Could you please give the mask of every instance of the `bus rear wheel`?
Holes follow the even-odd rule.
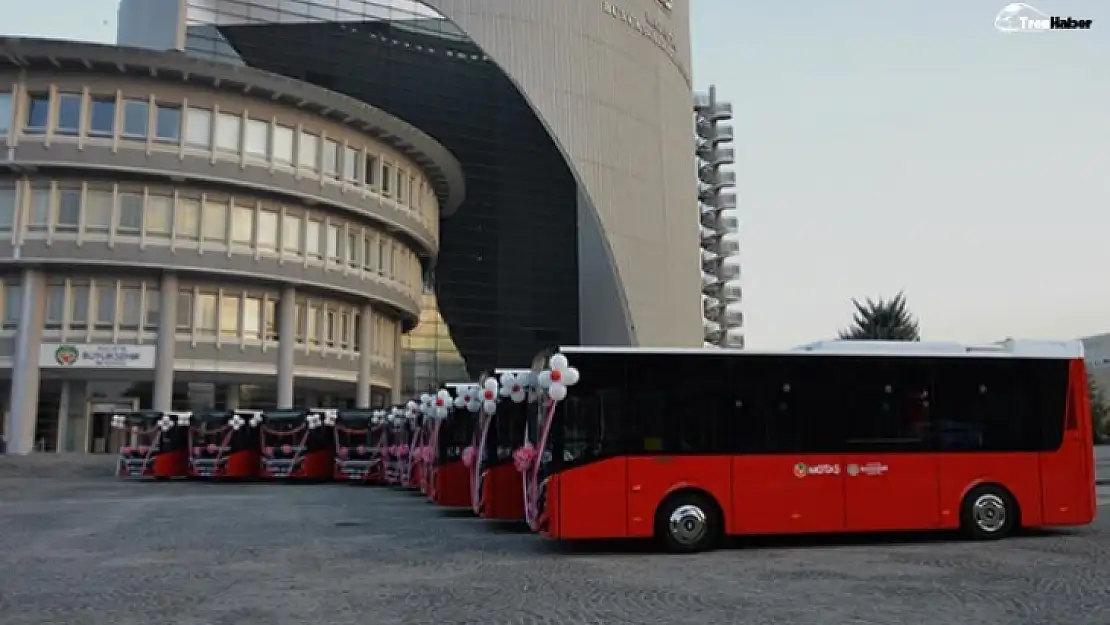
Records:
[[[716,546],[721,532],[721,522],[719,510],[713,501],[704,495],[694,492],[679,492],[667,498],[659,507],[656,517],[656,536],[666,550],[673,553],[694,553],[709,550]]]
[[[973,489],[965,496],[961,510],[961,531],[967,537],[974,540],[997,540],[1009,536],[1019,525],[1019,512],[1013,496],[1003,487],[992,485],[984,485]]]

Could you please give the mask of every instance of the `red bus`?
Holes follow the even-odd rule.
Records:
[[[425,451],[429,434],[427,425],[430,420],[425,418],[419,403],[415,400],[407,403],[406,407],[412,427],[411,439],[406,471],[408,478],[405,484],[406,488],[416,489],[421,487],[425,468],[424,461],[427,452]]]
[[[970,539],[999,539],[1020,528],[1091,524],[1096,512],[1090,408],[1081,343],[1008,340],[994,345],[829,341],[777,353],[703,349],[685,350],[567,347],[536,361],[537,381],[547,388],[539,404],[541,428],[537,459],[526,471],[526,515],[533,530],[560,539],[656,537],[671,551],[688,552],[709,549],[721,535],[865,532],[905,530],[962,530]]]
[[[381,459],[380,450],[377,446],[375,435],[376,424],[375,411],[368,409],[337,410],[332,428],[334,444],[334,480],[358,483],[367,483],[377,481],[381,473]]]
[[[435,397],[433,408],[436,420],[431,441],[434,447],[434,455],[428,495],[438,505],[452,507],[468,507],[470,503],[470,493],[469,472],[463,462],[463,452],[471,441],[476,415],[469,409],[474,406],[452,409],[455,399],[474,389],[476,385],[469,383],[453,383],[445,385],[446,389],[439,391]]]
[[[475,428],[475,456],[471,471],[471,503],[473,511],[482,518],[504,520],[524,520],[524,509],[521,476],[513,465],[513,454],[522,444],[525,439],[525,426],[526,402],[531,372],[525,369],[510,370],[500,369],[493,372],[498,381],[500,399],[493,414],[482,410]]]
[[[259,434],[258,429],[262,416],[262,411],[235,410],[231,411],[201,411],[193,414],[188,426],[189,476],[199,478],[253,478],[258,476],[260,463]]]
[[[116,468],[116,475],[124,477],[153,477],[160,480],[186,476],[188,467],[187,427],[181,427],[188,424],[189,413],[164,412],[145,410],[133,412],[114,414],[111,421],[113,428],[119,432],[119,444]]]
[[[321,481],[329,480],[333,473],[333,457],[334,443],[330,432],[324,426],[323,420],[328,411],[324,409],[265,410],[260,426],[261,464],[260,476],[267,478]]]

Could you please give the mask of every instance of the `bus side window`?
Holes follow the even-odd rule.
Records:
[[[1042,448],[1041,417],[1038,413],[1040,387],[1035,373],[1046,364],[1007,359],[952,359],[937,364],[934,374],[937,407],[935,421],[937,447],[943,451],[1033,451]],[[1056,404],[1063,416],[1063,400]]]
[[[837,370],[844,429],[843,433],[844,449],[850,452],[875,451],[923,451],[928,449],[930,423],[931,369],[919,359],[903,358],[861,358],[841,357],[842,363]]]

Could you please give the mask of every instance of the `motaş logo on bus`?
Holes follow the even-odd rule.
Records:
[[[1004,33],[1031,33],[1055,30],[1091,30],[1093,19],[1076,19],[1071,17],[1051,16],[1037,8],[1027,3],[1018,2],[1009,4],[1002,9],[995,18],[994,25],[997,30]]]

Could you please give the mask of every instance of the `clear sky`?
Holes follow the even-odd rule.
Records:
[[[1009,337],[1067,338],[1110,330],[1110,2],[1056,0],[1032,3],[1044,13],[1096,20],[1092,31],[1005,35],[994,30],[994,18],[1007,2],[990,0],[937,0],[933,2],[781,0],[677,0],[693,3],[694,73],[698,88],[714,83],[735,106],[744,252],[748,338],[750,347],[784,347],[834,334],[851,320],[851,297],[888,296],[904,289],[927,338],[983,341]],[[41,0],[5,8],[0,28],[6,33],[114,41],[116,0]]]

